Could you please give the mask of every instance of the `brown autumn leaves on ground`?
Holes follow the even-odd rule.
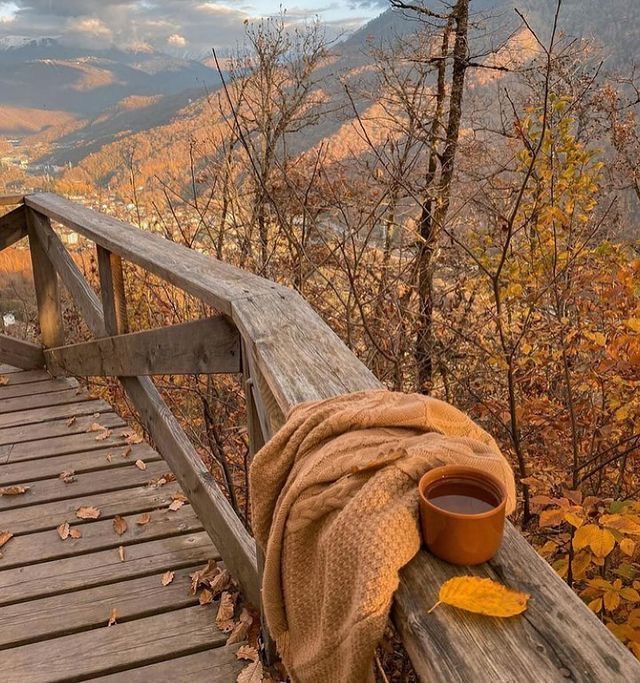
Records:
[[[228,635],[227,645],[242,644],[236,652],[236,658],[248,663],[238,676],[239,683],[252,683],[265,680],[263,668],[258,656],[259,619],[255,611],[243,604],[238,587],[228,571],[215,560],[210,560],[205,566],[191,574],[188,589],[197,598],[200,605],[215,610],[215,620],[219,629]],[[160,511],[175,513],[189,501],[181,491],[174,491],[166,507],[130,516],[129,521],[116,513],[112,520],[112,532],[118,537],[124,536],[129,530],[130,524],[140,527],[146,527],[154,523],[154,514]],[[87,504],[76,508],[74,519],[61,521],[55,530],[61,542],[81,541],[83,537],[83,523],[102,519],[102,510],[95,505]],[[133,445],[142,443],[143,438],[130,429],[119,435],[126,447],[119,453],[122,458],[130,458]],[[33,487],[21,485],[0,486],[0,496],[21,496],[29,493]],[[97,421],[91,424],[86,431],[97,434],[96,441],[105,441],[114,435]],[[169,587],[176,578],[175,570],[167,570],[160,578],[160,587]],[[75,471],[70,470],[60,473],[59,478],[62,485],[72,485],[76,480]],[[160,487],[175,480],[174,474],[168,473],[154,481],[149,481],[148,486]],[[116,607],[111,607],[105,618],[107,628],[118,624],[118,612]],[[10,530],[0,531],[0,548],[7,545],[14,536]],[[126,545],[119,545],[116,551],[120,562],[126,562]],[[141,460],[137,460],[130,465],[144,471],[147,465]],[[67,422],[68,428],[76,424],[76,418],[72,417]],[[115,453],[109,452],[106,457],[110,463]]]

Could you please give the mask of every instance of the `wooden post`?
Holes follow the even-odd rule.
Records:
[[[36,231],[36,226],[46,230],[51,230],[50,219],[32,210],[27,210],[27,226],[38,310],[39,322],[41,330],[41,339],[43,346],[49,348],[64,345],[64,334],[57,274],[53,265],[49,259]]]
[[[257,451],[265,445],[265,436],[263,432],[256,402],[254,383],[250,373],[246,344],[242,343],[242,352],[243,382],[246,404],[248,433],[249,439],[249,455],[250,463]],[[262,658],[267,666],[273,665],[277,658],[276,646],[268,630],[264,616],[264,611],[261,603],[260,607],[261,617],[261,633],[263,645]],[[262,548],[256,542],[256,555],[260,593],[262,597],[262,580],[265,558]],[[250,496],[250,491],[246,491],[246,495]]]
[[[128,333],[128,324],[124,286],[124,278],[121,258],[117,255],[98,245],[97,250],[97,255],[105,325],[107,334],[111,336]]]

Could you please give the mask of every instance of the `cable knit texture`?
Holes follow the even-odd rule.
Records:
[[[420,549],[417,482],[423,473],[434,466],[453,463],[474,466],[497,476],[508,488],[508,512],[515,507],[515,489],[512,471],[492,437],[454,407],[430,397],[377,390],[351,394],[295,407],[282,429],[254,458],[250,474],[253,531],[266,556],[262,589],[266,620],[293,683],[357,683],[373,680],[372,661],[376,645],[382,637],[401,569]]]

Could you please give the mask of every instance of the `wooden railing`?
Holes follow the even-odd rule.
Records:
[[[225,562],[251,602],[260,604],[260,560],[252,539],[148,376],[172,373],[242,373],[247,402],[250,448],[253,453],[276,432],[290,408],[301,402],[381,386],[379,382],[295,291],[274,283],[48,193],[0,199],[0,204],[19,204],[0,219],[0,251],[28,235],[35,281],[42,348],[0,334],[0,361],[28,369],[44,365],[53,375],[118,376],[160,453],[166,459]],[[391,614],[420,679],[429,682],[475,681],[536,682],[569,681],[640,681],[640,665],[512,526],[508,524],[502,550],[491,562],[476,568],[455,568],[421,551],[403,571]],[[220,316],[160,329],[128,334],[123,282],[122,258],[134,263],[220,311]],[[451,576],[468,572],[497,579],[532,596],[529,608],[522,617],[501,621],[444,608],[427,613],[436,600],[440,584]],[[96,244],[101,288],[101,302],[50,225],[53,219]],[[65,346],[58,281],[64,284],[96,340]]]

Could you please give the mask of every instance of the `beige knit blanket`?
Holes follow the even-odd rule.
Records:
[[[417,482],[423,473],[436,465],[452,463],[471,465],[496,475],[508,487],[508,512],[515,507],[515,489],[512,471],[492,438],[456,408],[430,397],[377,390],[353,394],[298,406],[291,413],[285,425],[255,457],[250,472],[253,531],[266,556],[263,581],[263,601],[267,624],[293,683],[358,683],[372,680],[372,662],[376,647],[383,635],[393,595],[399,583],[399,571],[418,551],[420,547]]]

